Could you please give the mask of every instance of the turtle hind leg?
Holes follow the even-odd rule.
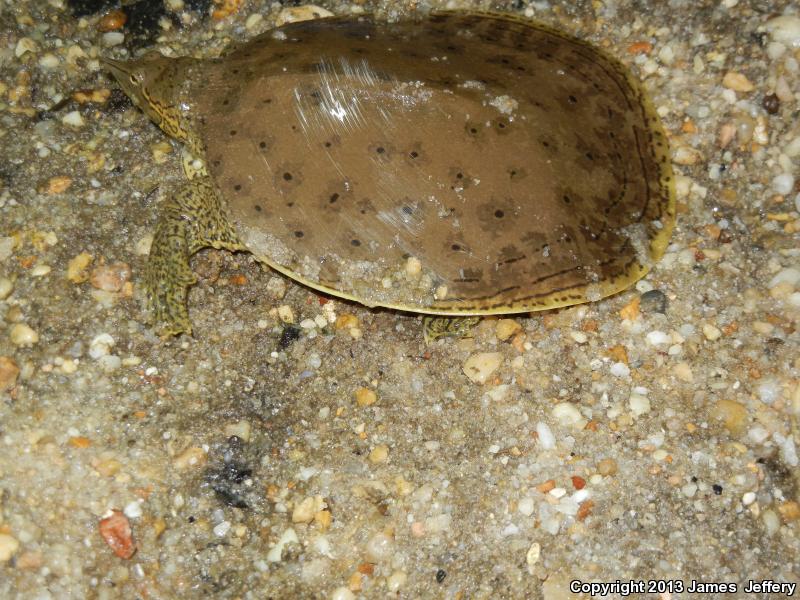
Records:
[[[480,321],[480,317],[473,316],[469,317],[449,317],[425,316],[423,319],[423,333],[426,344],[430,344],[437,339],[443,337],[466,337],[469,333]]]
[[[143,279],[148,304],[156,326],[165,324],[159,331],[162,335],[171,336],[183,333],[191,334],[192,329],[186,303],[188,288],[197,281],[189,265],[189,258],[201,248],[210,246],[218,249],[239,250],[244,249],[228,220],[218,193],[208,177],[198,177],[185,183],[161,208],[158,222]]]

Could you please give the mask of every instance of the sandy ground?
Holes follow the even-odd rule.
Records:
[[[20,1],[0,5],[0,598],[568,598],[571,581],[652,583],[648,597],[689,598],[691,581],[738,586],[728,597],[787,597],[788,590],[746,594],[749,580],[800,583],[800,519],[797,445],[800,387],[797,319],[800,308],[799,84],[800,22],[788,2],[764,0],[455,4],[525,14],[604,46],[643,78],[670,135],[678,182],[679,221],[665,259],[634,289],[597,303],[508,321],[484,320],[471,339],[424,344],[418,318],[322,298],[258,265],[248,256],[205,250],[192,262],[199,279],[189,298],[195,335],[163,342],[148,327],[136,291],[159,204],[181,177],[177,151],[100,70],[97,57],[152,47],[212,57],[232,40],[245,40],[273,26],[283,7],[258,0],[210,6],[202,2],[137,2],[124,27],[103,2]],[[325,5],[336,14],[371,10],[392,17],[445,5],[369,3]],[[481,384],[465,376],[464,362],[481,353],[494,353],[495,368]]]

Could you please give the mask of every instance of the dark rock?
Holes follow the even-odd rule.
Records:
[[[642,313],[656,313],[665,314],[668,302],[666,295],[659,290],[651,290],[640,295],[640,309]]]

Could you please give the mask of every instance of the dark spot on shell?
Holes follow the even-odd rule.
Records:
[[[459,251],[463,248],[458,244],[452,244],[450,248],[454,251]]]
[[[337,193],[333,193],[330,197],[329,199],[329,203],[332,204],[336,202],[339,198],[341,196]]]
[[[283,179],[286,181],[291,181],[293,178],[292,174],[288,172],[285,172],[283,175]]]
[[[224,105],[228,105],[229,103],[229,99],[227,99],[227,98],[222,101],[223,106]]]
[[[361,244],[360,240],[356,239],[352,239],[350,242],[352,246],[357,247],[359,247]]]
[[[380,146],[376,148],[376,152],[379,154],[381,154],[385,153],[385,148]]]
[[[296,238],[300,238],[304,237],[304,232],[299,230],[298,230],[294,232],[294,234]]]
[[[460,172],[456,174],[456,178],[458,179],[462,179],[463,177],[463,173]]]
[[[585,152],[585,156],[588,160],[593,161],[594,159],[593,155],[591,152],[587,152],[586,154]]]
[[[269,104],[273,101],[272,100],[271,98],[267,98],[262,101],[265,104]]]
[[[568,99],[571,104],[576,104],[577,102],[577,98],[574,96],[569,94]]]
[[[411,215],[413,212],[413,208],[407,205],[402,207],[402,212],[408,215]]]
[[[240,191],[242,187],[241,184],[236,184],[235,183],[234,188],[236,191]]]
[[[257,204],[252,207],[258,212],[262,212],[262,210],[263,210],[261,205],[260,205]]]
[[[231,136],[235,136],[237,134],[237,130],[232,130],[229,132]]]
[[[568,204],[571,203],[571,199],[568,195],[564,194],[562,199],[563,199],[564,202]]]
[[[267,143],[265,141],[261,141],[259,144],[259,146],[262,150],[263,149],[267,147]]]
[[[329,141],[326,141],[324,144],[324,145],[326,148],[330,148],[332,145],[333,144]]]
[[[409,155],[412,159],[416,159],[419,155],[420,154],[416,151],[412,151]]]
[[[504,211],[499,209],[494,212],[494,216],[499,219],[504,217],[505,215]]]
[[[295,203],[292,201],[288,201],[287,203],[286,201],[286,206],[291,208],[292,207],[293,207]]]

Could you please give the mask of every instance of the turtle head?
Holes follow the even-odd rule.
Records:
[[[136,59],[124,62],[101,57],[101,62],[113,76],[125,92],[140,109],[166,133],[182,142],[189,141],[188,117],[181,101],[181,91],[190,65],[195,60],[187,57],[175,59],[165,57],[156,51],[151,51]]]

